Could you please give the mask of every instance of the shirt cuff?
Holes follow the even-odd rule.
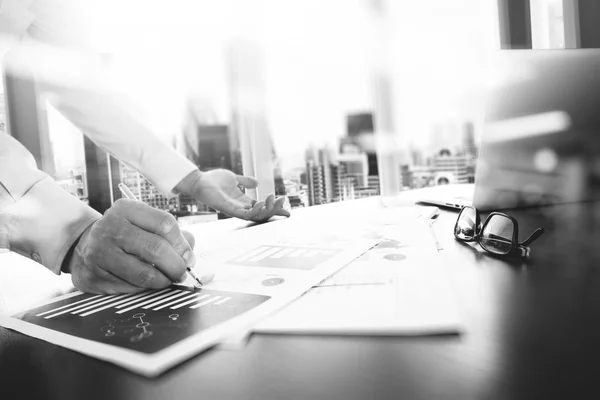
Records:
[[[145,177],[164,195],[170,198],[177,194],[174,189],[184,178],[194,171],[198,170],[198,167],[189,160],[170,147],[163,145],[152,154],[152,158],[145,161],[140,169]]]
[[[8,238],[10,249],[43,265],[56,274],[60,274],[62,264],[70,248],[86,229],[102,216],[99,213],[72,195],[63,190],[55,181],[48,177],[37,183],[21,198],[13,205],[2,211],[12,215],[11,222],[8,228]]]

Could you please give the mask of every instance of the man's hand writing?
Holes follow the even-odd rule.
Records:
[[[185,278],[186,266],[194,267],[195,257],[193,252],[194,240],[191,234],[180,230],[176,220],[171,214],[150,207],[142,202],[120,199],[97,221],[83,233],[63,264],[63,272],[71,272],[73,284],[80,290],[93,293],[123,293],[134,292],[146,289],[159,289]]]

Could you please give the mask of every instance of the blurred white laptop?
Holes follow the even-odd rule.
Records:
[[[425,188],[420,190],[418,202],[436,205],[442,207],[460,210],[465,206],[472,206],[475,186],[475,184],[449,184],[448,185],[444,185]]]
[[[585,201],[600,200],[600,114],[596,105],[600,103],[600,49],[578,49],[566,51],[542,50],[512,50],[499,52],[493,64],[496,69],[497,83],[491,90],[486,106],[485,121],[474,185],[447,185],[423,192],[421,201],[445,207],[458,208],[473,203],[480,211],[497,210]]]

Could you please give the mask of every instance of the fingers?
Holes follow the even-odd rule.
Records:
[[[251,209],[255,205],[257,201],[246,195],[240,192],[236,198],[228,197],[225,201],[221,202],[226,205],[222,209],[223,212],[226,212],[225,207],[232,209],[239,208],[240,206],[245,209]]]
[[[282,196],[275,200],[274,209],[275,210],[274,214],[277,215],[288,217],[292,216],[291,215],[289,211],[284,209],[283,206],[285,202],[285,197]]]
[[[192,233],[189,232],[184,230],[181,230],[181,232],[188,243],[192,249],[195,247],[195,238]]]
[[[240,215],[239,218],[245,219],[248,220],[255,220],[266,203],[263,201],[257,201],[251,209],[243,210]]]
[[[170,213],[155,209],[141,202],[122,200],[118,200],[113,207],[116,208],[118,213],[132,224],[147,231],[163,237],[174,251],[178,255],[185,260],[186,264],[191,267],[195,264],[195,258],[191,247],[182,234],[176,219]]]
[[[275,215],[289,217],[290,213],[282,207],[285,201],[285,197],[280,197],[276,199],[274,195],[270,193],[264,201],[258,202],[249,210],[247,209],[242,218],[258,222],[263,222]]]
[[[162,271],[148,263],[141,260],[134,256],[123,251],[114,251],[108,260],[105,267],[106,271],[135,287],[147,289],[158,289],[168,287],[175,279],[169,277],[162,273]],[[181,278],[182,273],[177,278]]]
[[[282,208],[285,202],[285,198],[286,197],[282,196],[276,199],[275,198],[274,194],[270,194],[265,200],[265,207],[266,211],[264,214],[264,218],[269,218],[274,215],[289,217],[290,213],[286,210]]]
[[[290,217],[291,215],[292,214],[288,211],[282,208],[277,210],[276,210],[274,214],[275,215],[287,217]]]
[[[240,175],[236,175],[237,182],[241,185],[247,188],[255,188],[258,186],[258,182],[256,179],[249,177]]]
[[[186,273],[186,264],[183,259],[175,250],[167,240],[160,236],[135,227],[131,225],[124,230],[118,241],[120,247],[124,250],[123,254],[116,254],[111,257],[123,258],[118,260],[109,260],[112,267],[109,271],[133,284],[142,287],[154,287],[155,284],[160,286],[164,284],[164,278],[174,282],[179,280]],[[118,273],[121,269],[134,268],[133,272]],[[187,240],[182,236],[185,246],[189,246]],[[131,255],[138,256],[139,260]],[[120,270],[115,271],[114,266]]]
[[[100,268],[81,268],[77,274],[71,274],[73,284],[77,289],[89,293],[105,294],[132,293],[141,291],[145,289],[131,284]]]
[[[275,202],[275,195],[271,193],[272,194],[269,194],[265,200],[265,207],[268,212],[271,212],[273,209]]]

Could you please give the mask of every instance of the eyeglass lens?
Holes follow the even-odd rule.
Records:
[[[510,251],[511,247],[514,230],[514,224],[512,220],[502,215],[492,215],[488,219],[483,227],[480,239],[480,244],[488,251],[498,254],[506,254]]]
[[[465,207],[461,212],[458,220],[455,226],[455,235],[460,239],[467,240],[471,240],[475,236],[476,226],[476,210],[470,207]]]

